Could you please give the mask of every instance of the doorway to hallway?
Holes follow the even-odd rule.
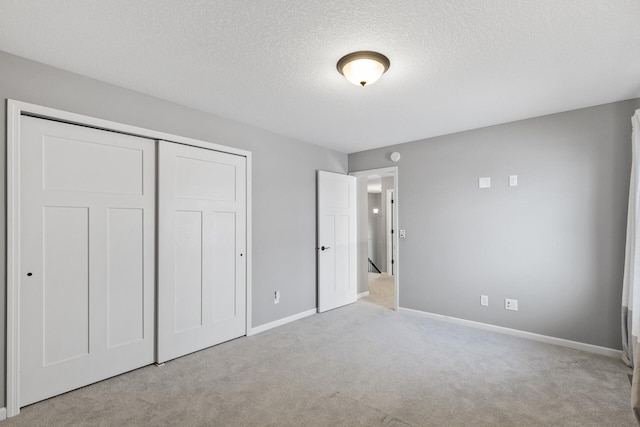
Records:
[[[398,218],[397,187],[397,167],[386,168],[355,172],[350,174],[357,178],[358,215],[358,293],[359,297],[379,305],[395,310],[398,306],[399,286],[398,274],[399,266],[397,238]]]

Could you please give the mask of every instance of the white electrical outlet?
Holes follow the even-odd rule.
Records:
[[[280,299],[280,293],[279,291],[275,291],[274,294],[274,304],[278,304]]]
[[[510,175],[509,178],[509,186],[518,186],[518,176],[516,175]]]
[[[480,302],[481,306],[488,306],[489,302],[488,297],[487,295],[481,295]]]
[[[518,300],[516,299],[505,299],[505,309],[507,310],[518,311]]]

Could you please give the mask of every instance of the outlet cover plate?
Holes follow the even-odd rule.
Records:
[[[481,306],[488,306],[489,304],[488,300],[488,296],[486,295],[481,295],[481,297],[480,302]]]
[[[505,299],[505,309],[508,310],[514,311],[518,311],[518,300],[516,299]]]

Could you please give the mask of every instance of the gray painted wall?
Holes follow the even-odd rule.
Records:
[[[244,149],[252,152],[253,258],[253,299],[252,322],[254,327],[311,309],[316,308],[316,211],[316,169],[343,173],[347,172],[347,158],[345,154],[308,144],[175,104],[0,52],[0,99],[1,131],[6,144],[6,99],[14,99],[113,121]],[[1,199],[5,204],[5,150],[0,150],[0,185]],[[5,330],[5,292],[0,294],[0,330]],[[0,366],[4,366],[5,336],[0,341]],[[273,293],[276,289],[281,291],[281,299],[279,305],[273,305]],[[6,204],[0,211],[0,222],[5,225]],[[5,245],[0,245],[0,257],[5,260]],[[4,402],[5,387],[0,387],[0,402]],[[1,240],[6,240],[4,225],[0,230]],[[5,277],[5,262],[0,265],[1,275]],[[4,369],[0,373],[0,384],[4,384]]]
[[[349,171],[356,171],[397,165],[389,160],[390,152],[397,151],[403,156],[399,163],[399,229],[406,229],[407,237],[400,240],[400,307],[472,320],[617,349],[621,349],[620,314],[628,189],[631,158],[631,115],[640,105],[640,98],[418,141],[349,155]],[[519,299],[519,312],[504,310],[504,298]],[[479,190],[478,177],[491,176],[493,188]],[[507,177],[512,174],[518,174],[519,187],[509,187]],[[480,294],[489,295],[489,307],[480,307]]]

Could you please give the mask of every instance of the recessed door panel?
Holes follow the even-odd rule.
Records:
[[[42,138],[43,166],[43,188],[47,190],[78,191],[100,193],[129,194],[142,194],[143,188],[143,151],[139,149],[95,142],[93,138],[80,140],[44,134]]]
[[[236,191],[236,170],[235,165],[216,162],[204,159],[193,158],[181,156],[175,157],[175,172],[176,198],[189,199],[219,201],[235,201]]]
[[[175,299],[175,332],[180,333],[202,326],[202,295],[203,291],[202,268],[203,249],[202,244],[202,212],[178,211],[174,214],[175,222],[175,257],[174,282],[178,285],[174,291]]]
[[[349,183],[333,180],[328,180],[324,185],[326,186],[325,193],[325,202],[327,208],[336,209],[348,209],[350,202],[350,192]]]
[[[350,235],[350,218],[346,215],[335,215],[334,239],[335,257],[335,286],[336,292],[344,292],[346,294],[351,291],[350,274],[351,263],[349,239]]]
[[[89,351],[89,250],[88,209],[80,207],[44,207],[44,249],[43,260],[45,275],[43,282],[44,304],[44,362],[45,366],[87,355]]]
[[[140,209],[132,209],[110,208],[108,212],[108,280],[108,347],[112,348],[144,339],[144,324],[145,318],[144,296],[145,292],[144,285],[144,211]]]
[[[327,254],[328,255],[330,250],[335,247],[335,216],[326,215],[319,218],[320,223],[319,230],[320,235],[319,238],[320,246],[327,249],[320,249],[319,256]],[[334,292],[337,285],[335,278],[336,256],[323,256],[323,262],[319,263],[319,277],[327,278],[326,287]]]
[[[236,229],[235,212],[219,212],[213,214],[209,217],[212,228],[210,240],[211,244],[212,290],[212,314],[214,323],[234,318],[236,313],[236,287],[232,285],[236,282]]]

